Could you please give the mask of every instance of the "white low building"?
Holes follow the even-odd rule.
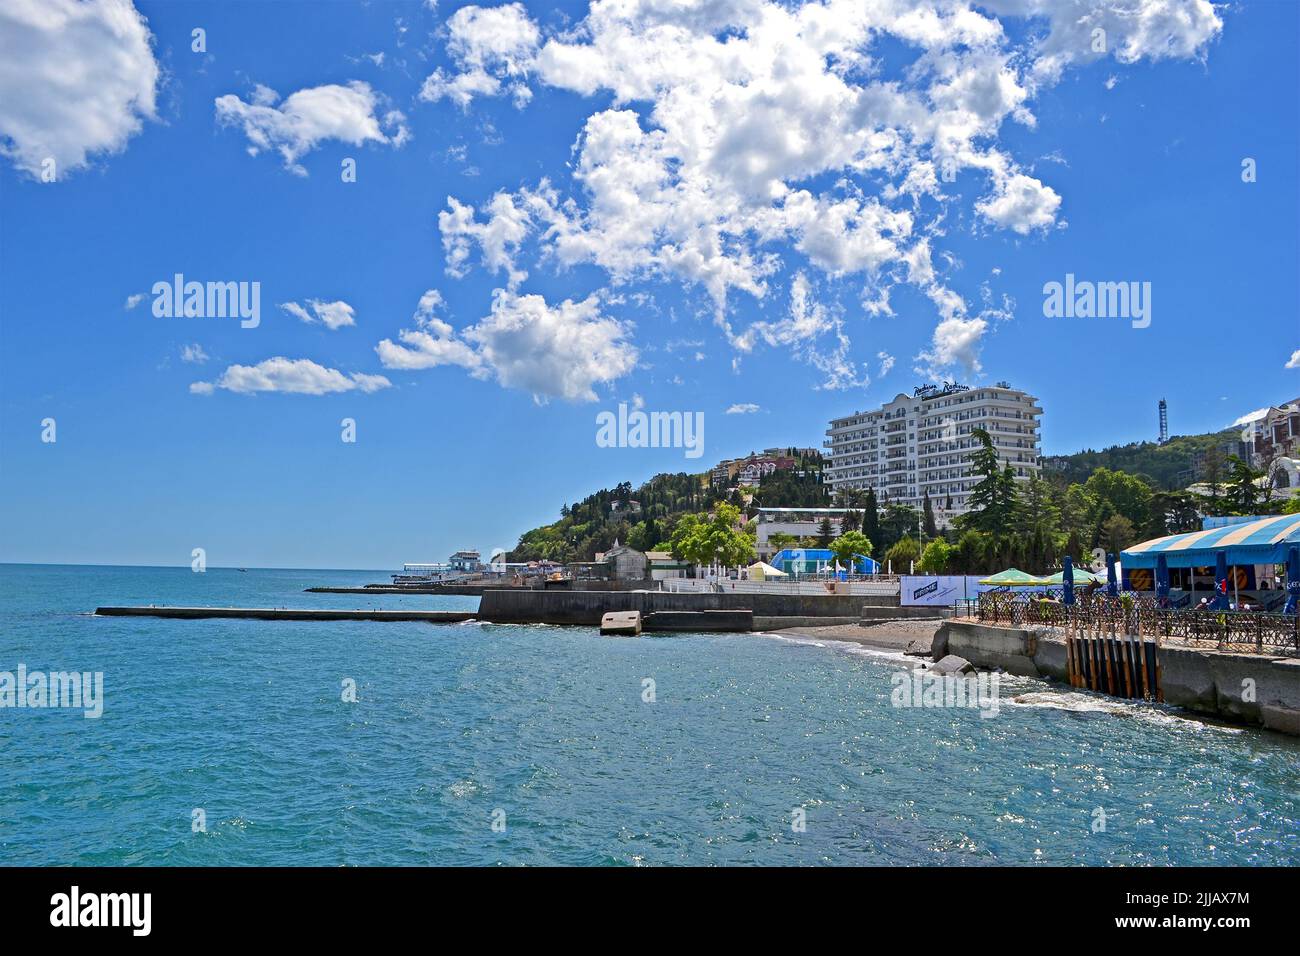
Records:
[[[853,509],[838,508],[788,507],[765,508],[760,506],[757,511],[755,526],[756,537],[755,542],[758,556],[763,559],[770,557],[787,545],[775,545],[770,540],[773,535],[782,534],[798,539],[818,536],[822,520],[829,518],[834,536],[838,536],[844,515]]]

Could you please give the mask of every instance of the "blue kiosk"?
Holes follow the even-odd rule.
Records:
[[[1286,565],[1286,601],[1282,613],[1296,614],[1300,599],[1300,514],[1267,517],[1154,539],[1135,545],[1121,553],[1122,565],[1126,573],[1134,569],[1150,569],[1154,571],[1156,596],[1163,608],[1169,604],[1169,573],[1171,568],[1214,568],[1212,597],[1209,607],[1215,610],[1227,610],[1233,590],[1229,568]]]

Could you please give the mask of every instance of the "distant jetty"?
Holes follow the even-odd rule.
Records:
[[[100,616],[147,617],[182,619],[236,618],[266,620],[321,621],[412,621],[438,623],[459,623],[476,619],[475,613],[409,610],[365,609],[348,610],[340,609],[245,608],[225,607],[136,606],[108,606],[96,608],[95,614]]]
[[[486,588],[481,585],[427,585],[423,586],[409,585],[396,586],[371,584],[360,587],[342,587],[320,586],[305,588],[304,593],[384,594],[436,594],[481,596]],[[508,585],[498,585],[504,589]]]

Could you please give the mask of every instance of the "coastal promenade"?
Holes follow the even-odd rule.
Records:
[[[1254,653],[1245,653],[1162,643],[1155,652],[1159,667],[1159,699],[1168,704],[1235,723],[1251,724],[1300,737],[1300,658]],[[965,659],[978,668],[1001,668],[1013,674],[1070,683],[1070,650],[1064,630],[1048,626],[1022,627],[955,619],[942,622],[935,634],[931,651],[935,661],[951,653]]]

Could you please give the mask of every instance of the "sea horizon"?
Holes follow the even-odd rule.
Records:
[[[61,567],[111,568],[174,570],[177,569],[192,570],[189,563],[167,564],[102,563],[54,562],[10,561],[0,561],[0,566]],[[386,575],[396,573],[401,569],[378,569],[331,567],[303,567],[248,564],[250,565],[208,565],[203,573],[214,570],[238,570],[307,571],[377,574]]]

